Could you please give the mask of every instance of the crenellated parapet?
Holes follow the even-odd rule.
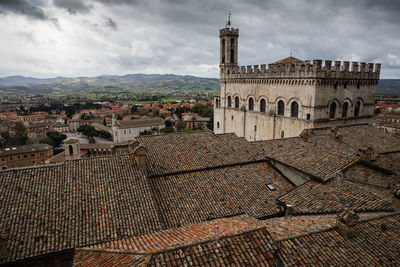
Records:
[[[220,30],[220,37],[227,36],[238,36],[239,34],[239,29],[229,28],[225,28]]]
[[[226,69],[225,68],[221,74],[221,78],[232,79],[257,79],[261,78],[282,79],[305,79],[309,78],[343,80],[379,80],[380,74],[381,64],[377,63],[354,62],[344,61],[334,61],[332,65],[332,60],[313,60],[313,62],[307,61],[303,63],[273,64],[268,64],[268,69],[266,64],[250,66],[237,66]]]

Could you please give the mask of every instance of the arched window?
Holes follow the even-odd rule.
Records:
[[[282,115],[282,116],[284,115],[284,111],[285,107],[284,103],[281,99],[278,103],[278,115]]]
[[[222,52],[221,50],[222,58],[221,63],[225,63],[225,39],[223,39],[222,42]]]
[[[73,155],[73,146],[71,145],[70,144],[68,148],[69,150],[69,154],[72,155]]]
[[[234,61],[234,49],[235,41],[232,37],[231,42],[231,48],[230,53],[231,51],[230,58],[230,63],[234,63],[235,59]]]
[[[249,110],[252,111],[254,110],[254,99],[253,98],[249,98]]]
[[[354,117],[358,117],[360,112],[360,105],[361,107],[360,101],[357,101],[355,105],[354,112]]]
[[[346,118],[347,117],[348,103],[349,102],[345,102],[343,105],[342,110],[342,118]]]
[[[217,122],[217,128],[221,127],[220,126],[219,122]]]
[[[228,107],[230,108],[232,105],[232,101],[231,96],[228,96]]]
[[[235,108],[239,108],[239,97],[236,96],[235,99]]]
[[[329,114],[329,118],[335,118],[336,108],[336,103],[334,102],[332,102],[330,106]]]
[[[291,108],[291,117],[298,117],[298,114],[299,108],[298,104],[295,100],[293,103],[292,101]]]
[[[264,112],[266,112],[266,103],[265,99],[261,99],[260,104],[260,112],[266,113]]]

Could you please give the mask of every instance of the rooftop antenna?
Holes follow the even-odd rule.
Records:
[[[294,56],[293,55],[292,51],[290,51],[290,57]]]
[[[226,24],[226,28],[230,28],[231,24],[230,17],[231,19],[231,11],[229,11],[228,14],[228,20]]]

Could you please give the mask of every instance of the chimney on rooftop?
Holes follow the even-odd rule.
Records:
[[[342,209],[338,211],[337,216],[337,230],[344,236],[349,238],[355,236],[355,226],[359,220],[359,216],[352,210],[348,209]]]
[[[141,145],[138,146],[133,149],[134,158],[135,160],[137,165],[140,170],[145,171],[147,170],[147,159],[146,155],[148,151],[146,148]]]
[[[342,137],[341,136],[338,131],[338,128],[336,126],[332,126],[331,131],[330,129],[331,133],[331,137],[332,136],[334,140],[338,140]]]
[[[135,148],[139,146],[141,144],[135,139],[128,142],[128,150],[129,152],[133,152]]]
[[[306,142],[307,142],[309,137],[310,137],[310,130],[308,129],[304,129],[300,134],[300,136],[302,139],[303,140]]]
[[[370,146],[365,145],[360,148],[359,147],[358,153],[361,159],[368,161],[371,161],[373,158],[373,148]]]
[[[287,203],[285,204],[285,208],[284,213],[286,218],[287,217],[291,216],[293,212],[293,208],[291,204]]]

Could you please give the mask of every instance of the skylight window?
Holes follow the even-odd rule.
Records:
[[[274,191],[277,189],[271,184],[266,184],[266,185],[270,191]]]

